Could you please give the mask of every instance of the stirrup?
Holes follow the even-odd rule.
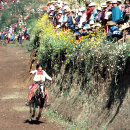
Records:
[[[29,106],[31,102],[32,101],[28,101],[24,104],[27,106]]]

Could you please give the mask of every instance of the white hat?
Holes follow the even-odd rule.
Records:
[[[58,4],[57,3],[57,7],[62,8],[62,5]]]
[[[94,21],[90,21],[89,24],[92,25],[94,24]]]
[[[98,7],[97,10],[102,11],[101,7]]]
[[[59,14],[62,14],[62,11],[60,9]]]
[[[61,25],[57,25],[56,28],[57,29],[61,27]]]
[[[70,7],[66,6],[65,5],[64,10],[69,8]]]
[[[91,6],[95,6],[97,5],[93,2],[92,2],[87,6],[93,7]]]
[[[106,0],[106,2],[111,2],[113,0]]]
[[[124,30],[128,28],[130,28],[130,26],[128,22],[127,23],[123,23],[125,24],[121,26],[123,27],[119,28],[120,31]]]
[[[94,28],[97,27],[95,25],[95,24],[90,27]]]
[[[108,21],[107,24],[107,26],[112,26],[116,25],[116,23],[112,21]]]
[[[49,9],[53,11],[54,9],[55,11],[55,7],[53,6]]]
[[[67,5],[69,4],[65,1],[64,4]]]
[[[95,26],[96,27],[101,27],[101,24],[100,23],[96,23]]]
[[[82,27],[81,23],[80,25],[79,23],[78,28],[81,29]]]
[[[78,16],[82,16],[82,13],[80,12],[79,11]]]
[[[117,2],[123,2],[121,0],[117,0]]]
[[[64,11],[67,13],[71,11],[71,10],[69,8]]]
[[[112,0],[112,3],[117,3],[117,0]]]
[[[106,3],[101,3],[101,7],[104,8],[108,7],[107,6]]]
[[[85,11],[86,9],[87,8],[83,7],[82,6],[81,11]]]
[[[57,3],[57,1],[52,1],[52,3]]]

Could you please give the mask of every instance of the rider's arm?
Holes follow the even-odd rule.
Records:
[[[52,78],[44,71],[45,78],[52,81]]]
[[[34,70],[29,73],[34,74],[37,72],[37,71],[38,70]]]

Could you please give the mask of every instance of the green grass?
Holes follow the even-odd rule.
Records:
[[[74,123],[76,122],[71,122],[67,120],[66,121],[62,115],[58,115],[58,113],[53,111],[54,110],[46,110],[42,113],[48,117],[49,121],[58,123],[59,125],[63,126],[65,130],[86,130],[87,126],[87,121],[88,119],[85,120],[81,123],[83,124]]]

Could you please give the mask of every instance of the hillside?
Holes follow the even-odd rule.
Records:
[[[71,129],[83,129],[94,130],[92,129],[101,130],[122,130],[124,129],[129,130],[129,119],[130,81],[129,79],[130,75],[130,71],[129,42],[119,46],[117,43],[107,43],[107,45],[102,44],[103,37],[99,32],[99,37],[92,42],[88,40],[88,44],[84,44],[84,39],[78,44],[73,43],[73,36],[69,31],[63,32],[59,29],[59,35],[55,37],[55,32],[50,24],[46,22],[47,15],[45,14],[39,21],[37,25],[37,30],[39,30],[41,25],[44,31],[39,34],[35,44],[36,45],[35,50],[37,50],[35,54],[35,60],[33,60],[33,70],[37,60],[43,64],[45,70],[51,75],[54,80],[54,85],[50,88],[48,87],[51,97],[51,110],[56,111],[66,119],[74,124]]]

